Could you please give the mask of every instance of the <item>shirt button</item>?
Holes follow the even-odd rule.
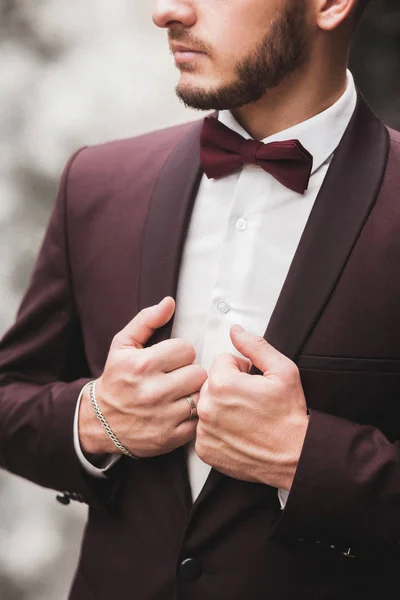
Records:
[[[243,217],[242,217],[238,219],[236,223],[236,228],[240,231],[245,231],[247,228],[247,222],[245,218]]]
[[[68,492],[64,492],[62,495],[60,494],[56,496],[56,500],[63,505],[67,506],[68,505],[70,504],[70,497]]]
[[[223,314],[226,314],[230,309],[230,307],[228,303],[224,301],[219,301],[217,305],[218,311]]]

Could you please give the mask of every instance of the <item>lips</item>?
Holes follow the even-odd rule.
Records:
[[[206,53],[195,49],[195,48],[183,45],[184,44],[171,44],[171,50],[174,56],[176,66],[177,65],[182,65],[183,69],[185,64],[187,65],[195,62],[206,56]]]
[[[180,53],[203,54],[205,54],[204,53],[194,48],[183,46],[185,45],[175,44],[171,44],[171,49],[174,54],[179,53]]]

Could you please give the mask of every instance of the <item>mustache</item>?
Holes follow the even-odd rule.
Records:
[[[206,54],[212,58],[212,50],[211,46],[202,40],[191,34],[183,29],[168,29],[168,37],[169,43],[173,42],[178,42],[183,44],[189,47],[195,51],[201,52]]]

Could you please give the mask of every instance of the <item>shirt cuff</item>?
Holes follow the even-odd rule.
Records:
[[[290,491],[282,489],[278,489],[278,496],[281,507],[281,510],[284,510],[285,507],[289,496]]]
[[[102,466],[100,467],[93,465],[84,455],[80,444],[78,426],[78,419],[80,406],[84,390],[87,384],[82,389],[79,395],[75,411],[73,429],[73,434],[75,451],[79,460],[81,465],[87,473],[94,477],[102,479],[106,479],[106,472],[121,458],[121,454],[112,454],[106,455]]]

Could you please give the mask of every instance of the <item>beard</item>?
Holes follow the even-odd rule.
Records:
[[[178,84],[176,88],[176,94],[185,105],[192,108],[205,111],[212,110],[230,110],[253,103],[265,96],[269,90],[276,88],[289,76],[301,68],[306,61],[310,52],[305,5],[305,0],[287,0],[281,15],[275,20],[259,45],[249,54],[238,62],[235,67],[237,77],[234,81],[222,84],[214,89],[206,90],[189,85]],[[184,32],[171,32],[169,37],[179,41],[179,37],[188,41],[190,37]],[[213,49],[203,46],[211,56]]]

